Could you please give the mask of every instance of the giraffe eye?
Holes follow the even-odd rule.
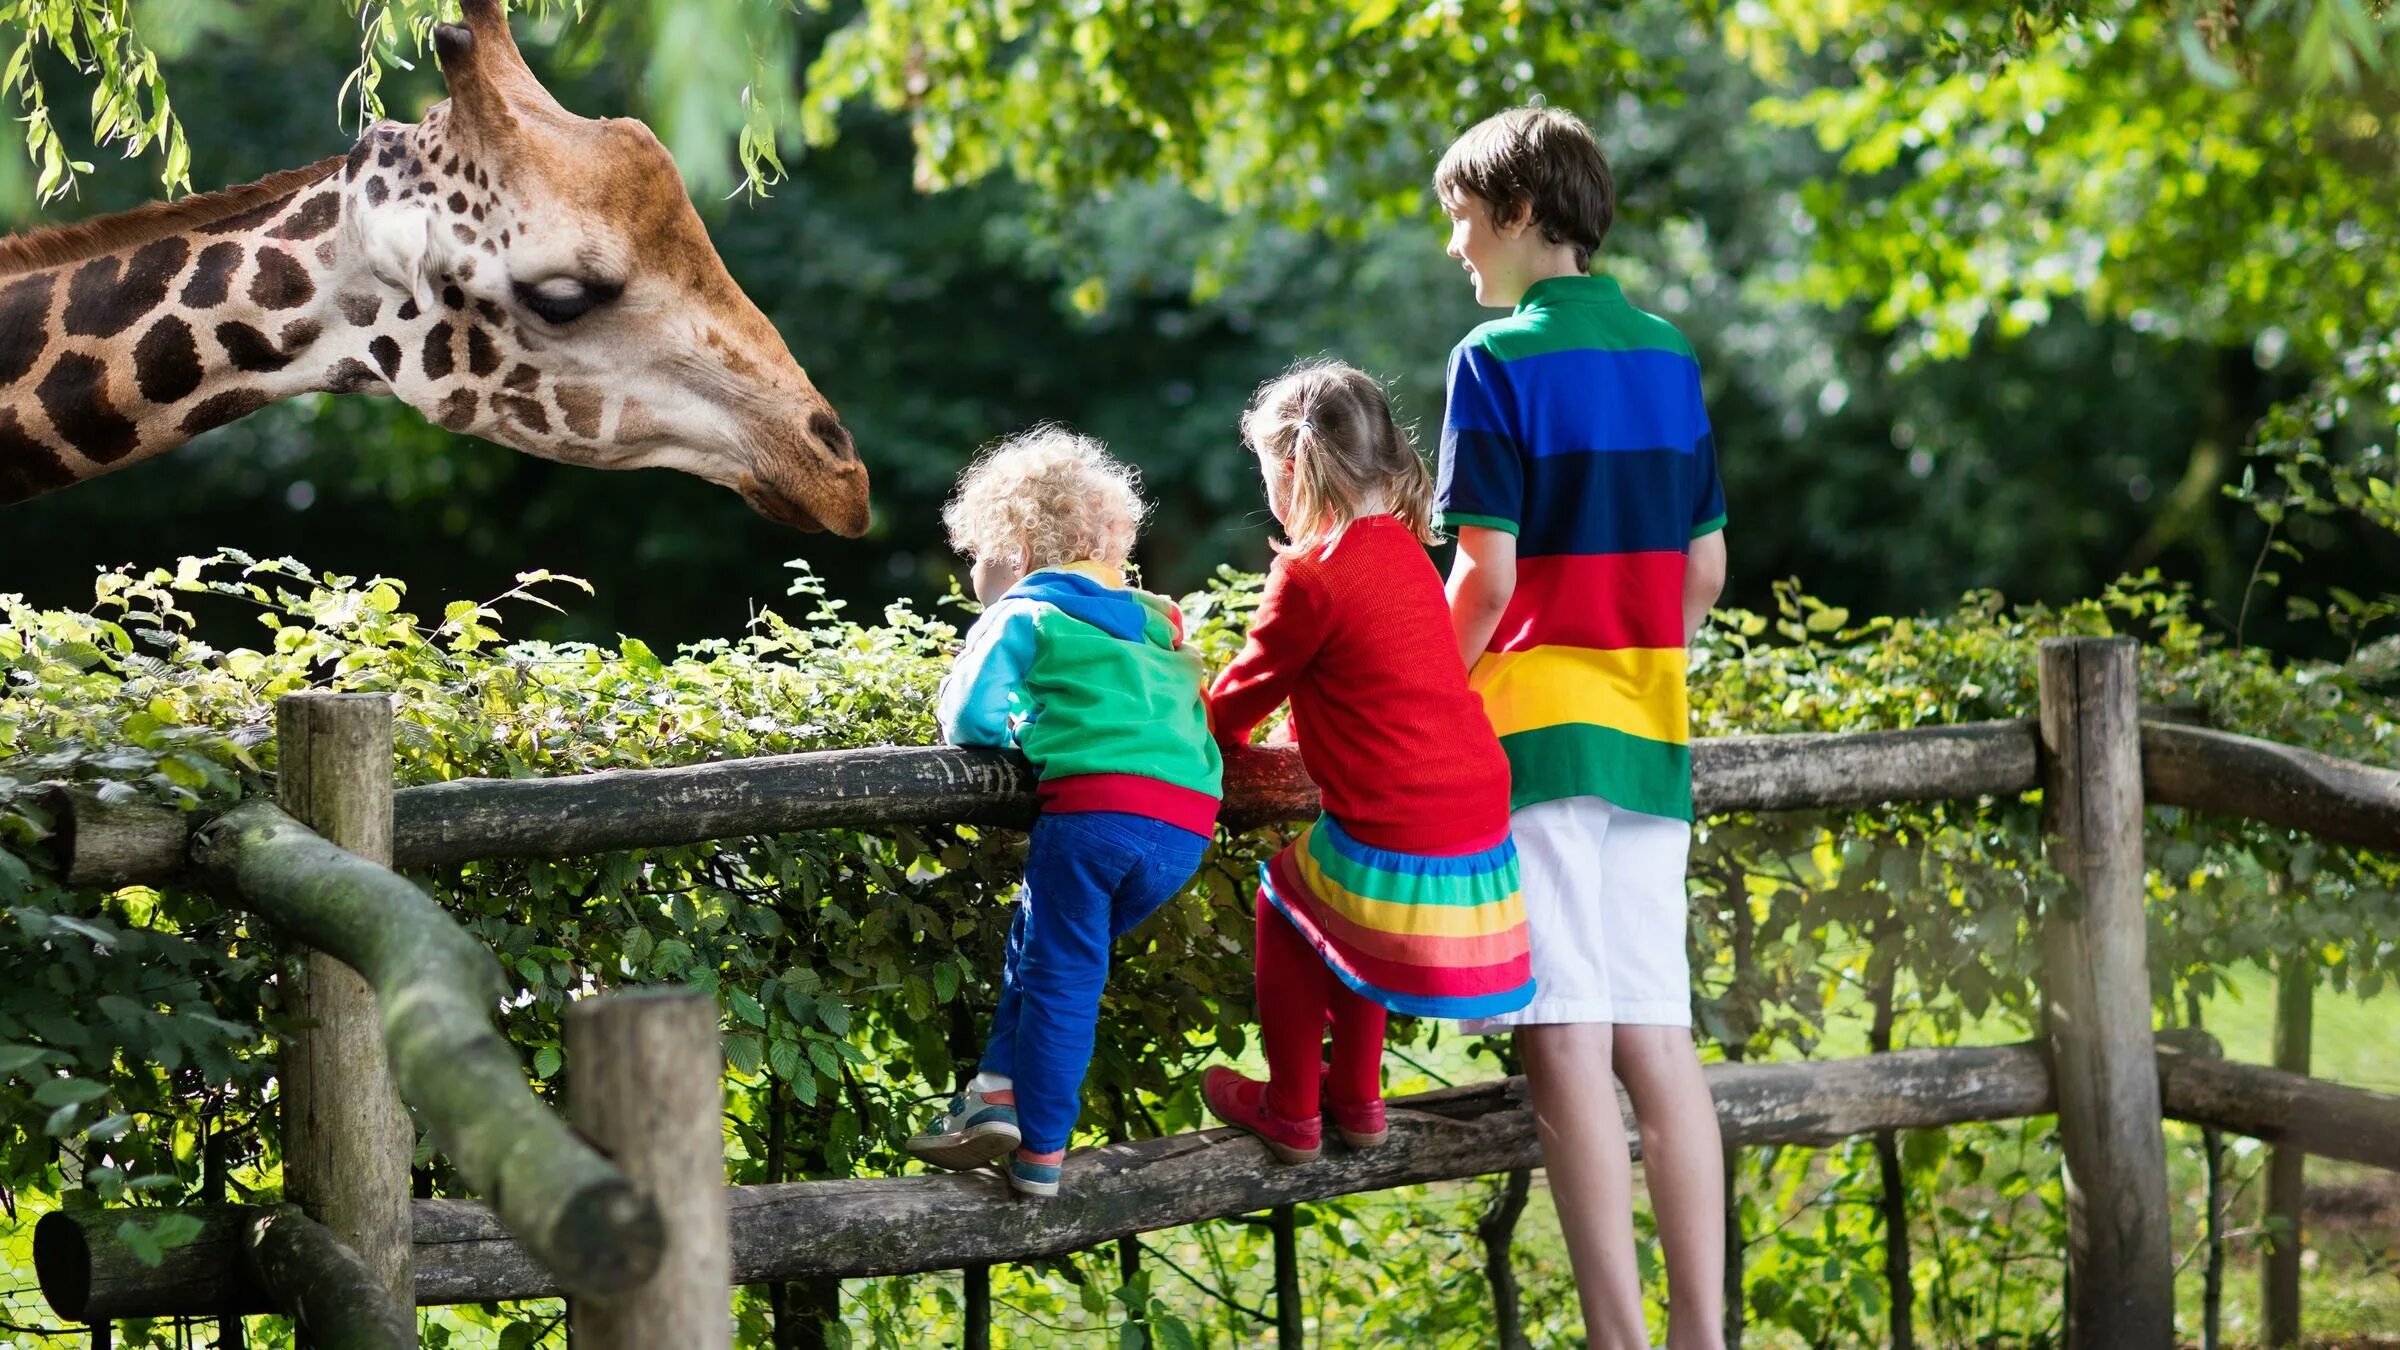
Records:
[[[555,325],[568,324],[621,294],[622,286],[593,282],[570,276],[555,276],[537,283],[515,282],[512,289],[520,304],[545,321]]]

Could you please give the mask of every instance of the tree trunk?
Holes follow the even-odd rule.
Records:
[[[1894,1130],[1882,1130],[1873,1136],[1881,1184],[1879,1211],[1884,1230],[1884,1268],[1888,1301],[1888,1322],[1891,1350],[1914,1350],[1913,1306],[1914,1296],[1906,1180]],[[1872,991],[1874,1019],[1870,1031],[1870,1050],[1879,1054],[1892,1050],[1895,986],[1895,974],[1887,972]]]
[[[1510,1171],[1477,1223],[1477,1234],[1485,1249],[1485,1272],[1492,1296],[1497,1342],[1502,1350],[1532,1350],[1523,1325],[1520,1291],[1513,1267],[1513,1239],[1530,1194],[1531,1169],[1520,1168]]]
[[[1273,1236],[1275,1295],[1279,1345],[1282,1350],[1305,1350],[1305,1312],[1296,1240],[1296,1208],[1289,1204],[1276,1207],[1271,1213],[1270,1226]]]
[[[962,1269],[965,1326],[964,1350],[991,1350],[992,1319],[990,1288],[990,1265],[976,1264]]]
[[[2054,856],[2069,885],[2042,918],[2044,1019],[2057,1091],[2069,1221],[2067,1336],[2069,1347],[2169,1346],[2173,1335],[2172,1252],[2146,950],[2141,766],[2137,706],[2138,648],[2131,639],[2046,639],[2040,647],[2044,798]]]
[[[723,1058],[715,1000],[679,990],[642,990],[581,999],[565,1016],[569,1101],[584,1136],[620,1164],[631,1181],[655,1200],[665,1237],[653,1275],[610,1294],[570,1301],[570,1332],[582,1350],[642,1350],[671,1345],[681,1350],[729,1350],[733,1336],[728,1295],[731,1284],[722,1105]]]
[[[2301,1260],[2304,1247],[2305,1149],[2285,1143],[2271,1150],[2261,1218],[2268,1237],[2261,1259],[2263,1344],[2270,1347],[2297,1345],[2301,1334]],[[2279,965],[2273,1043],[2274,1068],[2305,1076],[2310,1064],[2313,1026],[2314,962],[2303,952],[2288,953]]]

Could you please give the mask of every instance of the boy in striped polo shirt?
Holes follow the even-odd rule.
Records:
[[[1725,506],[1693,351],[1672,325],[1629,304],[1613,280],[1586,272],[1615,215],[1611,171],[1591,132],[1570,113],[1530,106],[1499,114],[1468,130],[1443,156],[1434,183],[1453,228],[1448,253],[1470,272],[1480,304],[1515,311],[1473,330],[1451,355],[1436,504],[1459,545],[1448,589],[1461,652],[1512,767],[1512,811],[1538,996],[1524,1011],[1465,1025],[1468,1031],[1515,1029],[1540,1122],[1543,1147],[1593,1347],[1648,1347],[1633,1239],[1630,1162],[1611,1078],[1622,1079],[1635,1106],[1669,1282],[1671,1348],[1722,1344],[1722,1162],[1717,1121],[1692,1042],[1684,880],[1692,813],[1685,650],[1723,587]]]

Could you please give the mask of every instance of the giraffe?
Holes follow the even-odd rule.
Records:
[[[771,520],[856,537],[868,527],[868,475],[842,422],[716,255],[667,151],[638,120],[580,118],[562,108],[523,63],[499,0],[463,0],[463,23],[435,29],[435,52],[449,96],[415,124],[378,121],[346,153],[238,188],[0,241],[0,506],[126,467],[283,399],[311,392],[394,394],[441,425],[545,458],[602,468],[669,467],[733,489]]]

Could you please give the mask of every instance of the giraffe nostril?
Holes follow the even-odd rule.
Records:
[[[821,409],[812,413],[809,419],[809,429],[811,434],[836,461],[851,462],[858,458],[852,438],[840,421],[831,411]]]

